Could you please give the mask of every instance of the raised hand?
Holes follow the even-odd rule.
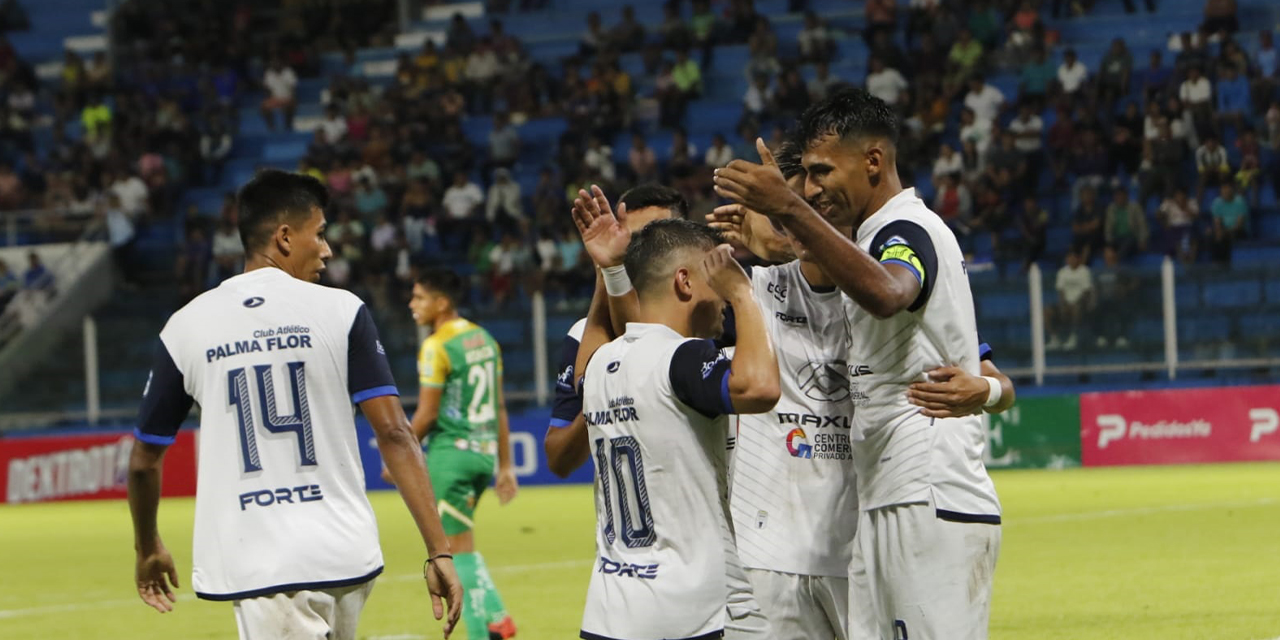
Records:
[[[598,186],[592,184],[591,193],[579,189],[579,196],[573,201],[572,216],[582,238],[587,252],[598,267],[611,267],[623,264],[631,233],[626,224],[625,204],[620,204],[616,215],[612,209],[607,198]]]
[[[731,244],[741,245],[758,257],[775,262],[789,261],[795,257],[787,237],[775,227],[767,217],[738,204],[729,204],[718,207],[706,216],[709,226],[719,230]]]
[[[172,611],[176,598],[172,590],[179,587],[177,572],[173,559],[162,543],[157,542],[155,550],[148,553],[139,552],[136,559],[135,580],[138,593],[143,602],[162,613]]]
[[[715,192],[720,196],[747,208],[771,217],[788,215],[798,206],[808,205],[789,188],[771,153],[762,139],[757,138],[757,149],[761,158],[761,165],[742,160],[735,160],[725,167],[716,170],[714,176]]]
[[[727,244],[722,244],[709,251],[702,263],[710,288],[723,298],[730,301],[750,295],[751,283],[749,278],[741,266],[733,257],[733,248]]]
[[[427,563],[424,569],[424,577],[427,583],[431,599],[433,614],[436,620],[445,619],[444,636],[447,639],[456,626],[461,614],[464,591],[451,558],[439,557]],[[447,604],[447,617],[445,608]]]

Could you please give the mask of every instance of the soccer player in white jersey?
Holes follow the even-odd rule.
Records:
[[[260,173],[238,192],[241,237],[247,253],[245,272],[206,292],[173,314],[163,330],[141,407],[128,481],[137,557],[135,579],[141,600],[163,613],[172,610],[178,572],[156,526],[163,457],[194,402],[201,405],[201,430],[191,586],[202,600],[232,601],[240,639],[353,640],[359,614],[383,565],[374,515],[366,494],[352,405],[357,403],[375,430],[379,448],[423,537],[428,556],[423,568],[437,620],[445,614],[440,597],[447,599],[446,637],[459,619],[462,593],[419,446],[406,419],[371,314],[352,293],[315,284],[331,253],[324,237],[328,190],[312,177],[272,170]]]
[[[582,234],[590,247],[595,231],[611,227],[626,250],[625,266],[639,298],[638,322],[628,323],[625,334],[607,344],[608,326],[602,321],[604,301],[594,299],[577,363],[582,376],[583,406],[597,472],[597,565],[591,579],[580,637],[590,640],[667,640],[723,637],[726,614],[726,558],[733,542],[729,539],[726,437],[729,413],[748,414],[772,410],[779,396],[778,365],[747,277],[713,229],[684,220],[659,220],[649,224],[627,245],[628,233],[609,216],[598,217]],[[722,332],[722,312],[726,303],[738,306],[737,328],[740,339],[736,357],[730,360],[709,340]]]
[[[800,126],[806,182],[805,198],[791,192],[763,142],[757,141],[763,165],[738,160],[715,173],[716,193],[753,210],[770,214],[795,236],[847,296],[852,342],[848,367],[859,374],[851,380],[851,395],[856,407],[854,456],[861,510],[850,566],[850,638],[986,639],[993,577],[1000,544],[1000,504],[981,459],[986,436],[977,416],[937,419],[924,414],[908,397],[913,382],[926,382],[921,371],[951,365],[975,377],[981,371],[973,305],[963,258],[953,234],[911,189],[903,189],[895,167],[898,120],[889,106],[860,89],[836,92],[804,113]],[[837,232],[831,223],[852,224],[857,229],[854,242]]]
[[[582,318],[572,326],[562,343],[554,401],[544,445],[550,470],[561,477],[566,477],[587,462],[590,456],[587,428],[581,414],[582,401],[576,386],[575,363],[587,318]],[[626,191],[619,199],[619,208],[625,210],[625,224],[633,235],[651,221],[658,219],[688,217],[688,203],[678,190],[654,183],[645,183]],[[611,319],[607,326],[614,327]],[[597,284],[603,288],[603,281]]]

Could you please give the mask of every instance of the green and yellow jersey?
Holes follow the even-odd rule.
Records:
[[[498,416],[503,370],[499,345],[486,330],[463,318],[457,318],[443,325],[423,342],[419,356],[419,378],[421,386],[443,388],[438,418],[427,439],[427,452],[443,447],[472,451],[489,456],[497,456]]]

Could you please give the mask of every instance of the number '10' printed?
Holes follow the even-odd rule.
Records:
[[[645,482],[642,453],[638,442],[632,435],[609,439],[609,449],[606,456],[605,441],[602,437],[595,441],[596,464],[605,506],[604,534],[608,543],[613,544],[616,534],[620,532],[623,543],[629,548],[639,548],[653,546],[656,536],[649,498]],[[613,506],[615,498],[611,489],[615,484],[618,488],[616,498],[621,521],[616,528]]]
[[[289,415],[280,415],[273,384],[272,365],[257,365],[253,367],[256,379],[259,403],[265,414],[263,421],[265,428],[272,433],[295,433],[301,466],[313,466],[317,465],[305,380],[305,363],[300,362],[287,363],[288,379],[294,412]],[[262,470],[257,442],[250,390],[249,375],[244,367],[228,371],[229,403],[234,407],[240,432],[243,471],[247,473]]]

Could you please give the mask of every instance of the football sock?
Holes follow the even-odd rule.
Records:
[[[454,553],[454,564],[464,590],[462,618],[466,627],[468,640],[489,640],[488,624],[489,620],[486,609],[486,589],[482,585],[480,576],[483,567],[483,563],[478,553]],[[484,576],[487,580],[487,571]]]
[[[487,618],[490,623],[499,622],[508,614],[488,570],[482,555],[478,552],[473,554],[475,558],[477,575],[479,588],[483,588],[485,595],[484,599]]]

